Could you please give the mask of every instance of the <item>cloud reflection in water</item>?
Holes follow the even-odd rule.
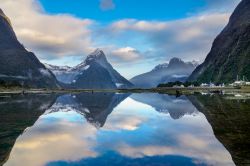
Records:
[[[27,129],[25,133],[18,138],[13,148],[9,159],[5,165],[10,166],[18,165],[20,162],[27,166],[60,165],[91,165],[89,161],[94,160],[96,162],[101,159],[105,161],[110,159],[105,155],[117,154],[116,158],[111,159],[114,163],[120,161],[124,166],[128,160],[130,163],[134,160],[138,163],[142,163],[152,164],[156,161],[154,157],[163,157],[156,162],[168,162],[170,156],[179,156],[190,160],[191,164],[196,165],[218,165],[223,166],[234,165],[230,154],[216,138],[210,125],[203,114],[198,112],[194,106],[184,97],[177,100],[175,97],[165,96],[157,94],[153,95],[154,106],[144,100],[140,102],[130,98],[123,97],[116,94],[103,94],[84,94],[73,96],[69,95],[59,98],[55,104],[30,128]],[[157,104],[160,106],[166,106],[170,114],[160,112],[155,108]],[[171,117],[171,109],[178,110],[181,114],[178,119]],[[99,126],[93,125],[93,120],[104,122],[104,124]],[[144,98],[148,95],[142,94],[136,98]],[[101,114],[105,120],[99,118]],[[162,99],[157,100],[157,97]],[[61,100],[66,98],[68,100]],[[104,102],[97,102],[101,100]]]

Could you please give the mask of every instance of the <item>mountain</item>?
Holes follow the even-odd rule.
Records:
[[[159,84],[162,83],[180,81],[184,82],[189,76],[193,71],[197,65],[197,62],[185,62],[178,58],[172,58],[169,63],[162,64],[155,67],[152,71],[139,75],[135,77],[130,80],[136,87],[145,88],[150,88],[155,87]]]
[[[230,18],[228,25],[225,28],[217,37],[214,42],[212,48],[210,52],[207,56],[203,64],[197,67],[197,68],[192,74],[189,78],[189,80],[196,80],[200,82],[223,82],[228,83],[232,82],[236,79],[238,74],[241,77],[245,76],[250,79],[250,22],[250,0],[242,0]]]
[[[71,68],[66,66],[67,67],[61,67],[49,65],[47,63],[47,68],[51,70],[56,76],[59,81],[65,84],[67,84],[74,88],[84,88],[91,89],[95,88],[102,89],[128,88],[133,87],[133,84],[131,83],[117,72],[108,61],[103,51],[99,49],[98,49],[94,51],[94,52],[87,56],[87,57],[83,62],[76,66]]]
[[[11,25],[11,23],[7,16],[3,12],[0,8],[0,81],[5,83],[10,84],[14,82],[20,85],[37,88],[55,88],[59,87],[56,79],[53,73],[44,66],[37,58],[33,53],[27,51],[22,44],[20,44]]]
[[[53,72],[53,73],[56,77],[58,81],[66,83],[69,83],[71,82],[67,80],[71,80],[71,73],[70,71],[71,67],[67,66],[57,66],[45,63],[44,64],[46,67],[48,69]]]

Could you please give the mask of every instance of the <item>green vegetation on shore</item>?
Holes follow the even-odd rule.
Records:
[[[5,89],[12,88],[22,88],[22,85],[17,81],[12,81],[0,80],[0,89],[4,89],[5,87]]]
[[[214,88],[206,87],[162,87],[147,89],[25,89],[17,87],[10,87],[6,88],[0,87],[0,94],[29,94],[38,93],[36,94],[43,93],[72,93],[96,93],[100,92],[109,93],[158,93],[174,95],[187,95],[197,93],[220,93],[224,92],[229,93],[250,93],[250,87],[235,88],[233,87],[212,87]]]
[[[177,82],[170,82],[162,84],[160,84],[156,87],[160,87],[158,88],[163,87],[167,87],[182,86],[183,85],[185,87],[190,87],[191,86],[196,87],[200,86],[200,83],[196,82],[187,82],[189,81],[185,82],[175,81]]]

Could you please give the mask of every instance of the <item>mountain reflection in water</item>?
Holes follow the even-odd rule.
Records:
[[[231,100],[226,100],[226,96],[216,95],[207,96],[201,95],[196,95],[194,96],[188,96],[188,98],[199,111],[205,114],[206,117],[213,128],[215,135],[222,144],[228,149],[231,154],[236,165],[241,166],[250,166],[250,149],[249,151],[250,143],[250,99],[245,99],[240,100],[236,98],[237,99]]]
[[[15,166],[21,163],[26,166],[34,166],[97,165],[199,165],[215,165],[226,166],[235,165],[230,154],[224,146],[219,142],[214,134],[213,130],[203,113],[199,112],[188,97],[184,96],[179,97],[156,94],[132,94],[100,93],[84,93],[80,94],[68,94],[58,97],[52,106],[46,109],[45,113],[30,127],[26,129],[24,133],[18,137],[14,145],[9,158],[5,164],[7,166]]]
[[[32,126],[43,113],[55,102],[56,96],[52,95],[15,95],[9,96],[11,95],[0,96],[0,165],[2,165],[7,159],[12,148],[18,136],[22,134],[26,128]]]

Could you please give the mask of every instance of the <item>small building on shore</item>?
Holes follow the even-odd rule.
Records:
[[[216,87],[214,83],[208,83],[210,84],[204,83],[203,84],[202,82],[201,87],[211,87],[209,88],[213,87]]]
[[[239,78],[237,75],[237,80],[233,83],[229,85],[236,86],[250,86],[250,82],[246,81],[247,79],[246,80],[245,76],[243,76],[243,80],[239,80]]]
[[[201,87],[209,87],[209,84],[205,83],[203,83],[202,82]]]
[[[246,82],[244,81],[235,81],[233,84],[233,86],[242,86],[246,85]]]

